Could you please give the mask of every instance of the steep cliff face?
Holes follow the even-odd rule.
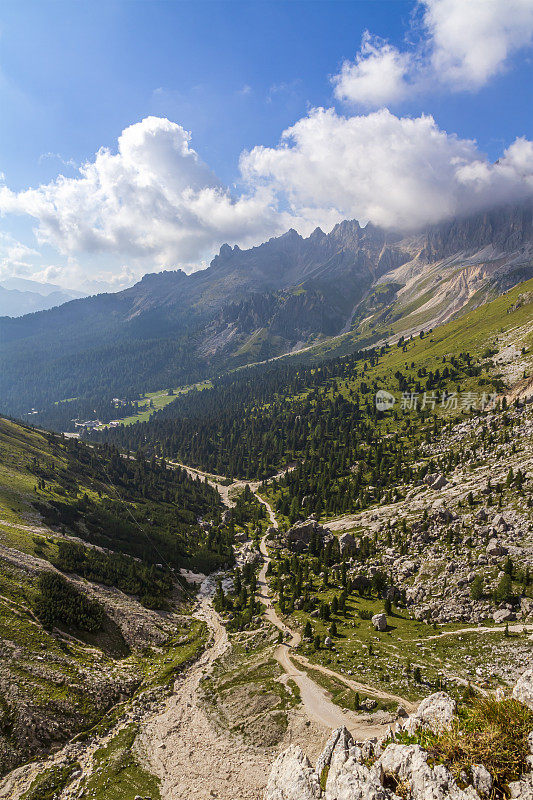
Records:
[[[489,245],[501,253],[511,253],[533,242],[533,207],[530,202],[518,206],[514,205],[501,208],[488,210],[466,218],[455,219],[430,228],[426,234],[426,244],[423,251],[424,258],[429,262],[437,261],[458,253],[472,254]]]

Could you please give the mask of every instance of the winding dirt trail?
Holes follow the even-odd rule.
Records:
[[[364,716],[344,709],[332,702],[327,691],[313,680],[306,671],[298,667],[295,660],[304,665],[336,679],[354,691],[361,691],[378,699],[395,701],[401,704],[410,712],[417,707],[408,700],[347,678],[341,674],[310,662],[303,656],[293,652],[301,642],[301,636],[299,632],[289,628],[279,616],[272,603],[267,578],[267,570],[270,559],[266,545],[267,534],[260,541],[260,551],[263,557],[263,564],[258,576],[257,585],[257,599],[265,606],[264,617],[275,627],[283,633],[286,638],[275,650],[274,655],[287,677],[294,681],[299,689],[303,707],[308,718],[324,728],[328,729],[347,726],[357,738],[365,738],[383,735],[390,726],[390,722],[374,723],[367,722]],[[210,484],[217,488],[226,506],[235,505],[229,495],[248,484],[258,501],[264,505],[272,527],[278,530],[278,522],[271,505],[258,494],[259,481],[236,481],[227,486],[223,484],[224,478],[172,461],[171,465],[183,467],[193,476],[207,477]],[[283,471],[277,477],[282,477]]]
[[[414,710],[416,706],[404,699],[351,680],[334,671],[312,663],[302,655],[292,652],[302,642],[300,633],[289,628],[278,615],[272,603],[267,578],[267,571],[270,560],[266,543],[269,535],[268,532],[260,541],[260,551],[263,557],[263,564],[258,577],[257,599],[265,606],[264,616],[288,638],[275,651],[274,656],[288,677],[292,679],[299,687],[302,703],[309,718],[326,727],[335,728],[345,725],[357,739],[383,735],[391,723],[368,723],[361,715],[342,709],[330,700],[327,692],[320,686],[304,671],[295,664],[295,660],[311,668],[336,679],[355,691],[362,691],[380,699],[393,700],[405,706],[407,710]],[[268,502],[258,495],[257,490],[253,490],[257,498],[266,508],[272,527],[278,529],[278,523],[272,508]]]
[[[109,741],[125,725],[135,721],[141,728],[134,747],[136,757],[143,767],[160,779],[162,800],[207,800],[212,796],[224,800],[259,800],[274,757],[272,749],[250,746],[225,729],[218,729],[202,705],[199,689],[201,680],[208,676],[214,664],[230,646],[227,633],[211,603],[217,576],[210,576],[202,581],[194,616],[208,625],[212,641],[200,658],[175,682],[173,693],[156,709],[143,709],[133,706],[121,723],[107,734],[88,743],[69,744],[46,760],[25,765],[0,781],[0,800],[18,800],[44,767],[64,762],[65,757],[76,758],[81,767],[81,773],[61,794],[61,800],[74,800],[79,794],[81,783],[96,767],[94,753]],[[331,676],[352,688],[386,699],[394,699],[408,707],[408,702],[358,683],[316,664],[293,652],[302,639],[299,632],[290,629],[277,614],[271,600],[266,573],[270,560],[264,536],[260,544],[263,562],[258,579],[258,598],[265,605],[265,618],[286,635],[286,641],[277,646],[274,655],[284,672],[283,680],[292,679],[299,687],[302,704],[301,710],[295,715],[288,733],[289,740],[282,743],[283,747],[295,739],[306,747],[311,743],[303,740],[311,736],[316,745],[321,733],[328,736],[330,729],[346,725],[358,739],[383,735],[390,723],[374,724],[363,716],[342,709],[331,701],[328,692],[316,683],[300,665],[304,664]],[[278,524],[271,505],[258,495],[259,483],[239,481],[225,487],[219,482],[219,478],[188,467],[189,473],[205,477],[219,490],[226,505],[233,505],[229,492],[248,484],[258,499],[266,508],[272,527],[277,528]]]
[[[397,702],[402,705],[409,711],[414,711],[417,707],[411,701],[348,678],[341,674],[320,665],[313,664],[304,656],[293,652],[301,642],[301,636],[299,632],[289,628],[279,616],[272,603],[267,578],[267,571],[270,560],[266,543],[268,533],[260,541],[260,551],[263,557],[263,564],[258,576],[257,587],[257,599],[265,606],[264,617],[275,627],[283,633],[286,638],[276,649],[274,655],[287,677],[293,680],[299,688],[303,707],[309,719],[326,728],[348,727],[357,738],[364,738],[383,735],[390,726],[390,722],[378,723],[369,723],[363,716],[341,708],[332,702],[327,691],[313,680],[306,671],[298,667],[295,660],[309,669],[313,669],[339,681],[354,691],[362,692],[378,699]],[[227,486],[221,483],[225,478],[172,462],[176,466],[186,468],[189,474],[208,478],[209,483],[219,490],[223,501],[228,506],[234,505],[229,494],[248,484],[258,501],[264,505],[272,527],[278,530],[278,522],[271,505],[258,494],[259,481],[237,481]],[[289,467],[276,477],[293,468]]]
[[[423,639],[412,640],[418,642],[425,642],[442,638],[447,637],[465,634],[479,634],[504,633],[506,628],[511,632],[520,633],[524,631],[533,632],[533,625],[529,624],[517,623],[518,624],[499,625],[491,627],[476,627],[464,628],[443,632],[439,634],[429,636]]]
[[[215,589],[216,576],[210,576],[202,581],[194,616],[207,623],[211,636],[210,644],[199,659],[182,675],[177,678],[172,695],[155,710],[144,710],[137,704],[132,704],[122,721],[109,732],[86,743],[68,743],[60,750],[43,761],[32,762],[15,770],[0,780],[0,800],[20,800],[35,778],[45,769],[74,758],[80,765],[80,773],[58,797],[62,800],[76,800],[80,795],[83,781],[99,767],[93,755],[114,738],[121,729],[132,723],[138,724],[140,731],[134,743],[134,754],[142,766],[161,780],[161,796],[163,800],[208,800],[211,796],[224,800],[259,800],[275,754],[265,749],[247,746],[226,730],[217,730],[202,707],[198,691],[200,682],[210,671],[215,661],[221,657],[229,646],[227,633],[212,605],[211,599]]]

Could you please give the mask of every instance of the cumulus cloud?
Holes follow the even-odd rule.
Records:
[[[35,259],[40,255],[37,251],[31,248],[14,238],[10,233],[0,231],[0,279],[15,276],[23,276],[29,274],[35,270]]]
[[[364,35],[359,53],[356,56],[355,62],[344,61],[340,73],[332,78],[336,97],[343,101],[352,101],[367,106],[379,106],[388,104],[392,100],[398,102],[405,98],[409,88],[407,79],[412,68],[410,54],[401,52],[386,41],[371,36],[367,30]]]
[[[263,184],[289,205],[297,227],[309,231],[317,222],[354,217],[390,228],[415,228],[463,212],[474,211],[487,205],[522,197],[533,191],[532,143],[519,138],[505,153],[498,163],[490,164],[479,151],[474,141],[461,139],[440,130],[432,117],[399,118],[387,110],[346,118],[331,110],[315,109],[283,133],[281,144],[276,148],[257,147],[241,157],[241,169],[250,183]]]
[[[402,101],[409,94],[425,91],[438,85],[458,91],[479,89],[498,73],[505,69],[511,56],[517,51],[533,43],[533,0],[424,0],[420,0],[419,6],[422,10],[422,38],[416,46],[401,50],[365,32],[360,49],[353,62],[345,61],[339,73],[332,78],[336,97],[341,100],[370,107],[377,107]]]
[[[431,62],[436,74],[444,81],[461,89],[477,89],[502,70],[513,53],[523,47],[531,45],[533,38],[533,0],[435,0],[424,0],[425,9],[424,22],[431,39]]]
[[[118,140],[117,153],[103,147],[93,160],[80,167],[78,176],[71,178],[60,176],[51,183],[16,193],[5,187],[0,187],[0,212],[26,214],[38,220],[36,232],[40,242],[52,245],[62,253],[117,254],[164,264],[190,264],[221,241],[227,239],[246,245],[281,229],[282,221],[269,202],[267,190],[233,198],[191,146],[190,134],[179,125],[164,118],[149,117],[123,130]]]
[[[122,131],[116,153],[103,148],[72,177],[61,176],[46,185],[18,192],[0,185],[0,212],[33,216],[38,240],[63,254],[63,262],[44,267],[39,253],[4,236],[0,241],[0,272],[27,275],[68,286],[82,286],[85,278],[95,281],[94,287],[119,288],[132,283],[145,272],[171,265],[192,269],[204,265],[223,242],[249,247],[293,227],[306,235],[318,225],[327,230],[342,219],[353,218],[390,228],[412,229],[491,204],[518,199],[533,191],[533,143],[519,138],[492,165],[473,142],[442,131],[431,116],[399,117],[384,109],[364,115],[342,116],[332,109],[314,109],[284,132],[276,147],[258,146],[240,156],[242,194],[233,196],[192,148],[190,136],[181,126],[166,119],[150,117]]]

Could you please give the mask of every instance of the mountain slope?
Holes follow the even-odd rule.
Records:
[[[202,645],[202,629],[188,617],[187,598],[178,575],[180,566],[211,570],[231,560],[230,535],[226,529],[210,529],[209,521],[220,522],[221,501],[216,491],[199,480],[192,480],[185,471],[165,469],[160,463],[122,457],[108,448],[93,448],[0,419],[0,774],[97,723],[109,708],[140,688],[165,683]]]
[[[97,398],[125,395],[193,382],[203,377],[245,363],[268,358],[352,329],[357,340],[382,338],[423,327],[428,328],[477,305],[531,275],[533,242],[531,202],[518,207],[509,207],[442,224],[416,234],[389,233],[371,225],[361,228],[356,221],[341,222],[327,235],[318,229],[305,240],[292,230],[278,238],[246,251],[224,245],[208,269],[187,275],[180,271],[146,275],[138,284],[122,292],[77,300],[52,310],[16,319],[1,319],[0,400],[5,410],[20,415],[70,397]]]
[[[144,448],[218,474],[236,475],[246,479],[262,479],[303,459],[308,460],[310,473],[323,472],[321,490],[329,484],[328,502],[332,502],[339,483],[350,477],[349,465],[355,463],[357,451],[376,426],[375,392],[380,389],[395,393],[399,402],[402,392],[437,394],[439,399],[442,392],[477,392],[476,396],[494,393],[533,394],[532,372],[533,324],[533,279],[482,307],[410,341],[352,352],[349,356],[325,360],[320,347],[274,363],[252,367],[214,379],[212,388],[181,395],[146,422],[91,434],[129,450]],[[388,442],[394,464],[400,449],[398,443]],[[378,477],[384,485],[396,479],[393,471]],[[356,491],[342,500],[352,506],[359,498]],[[417,431],[413,429],[408,438],[411,447]]]

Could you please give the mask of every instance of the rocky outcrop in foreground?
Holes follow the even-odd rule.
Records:
[[[493,779],[489,771],[481,764],[472,765],[469,775],[461,774],[461,786],[446,766],[436,763],[419,744],[400,744],[394,741],[395,733],[382,740],[355,741],[345,727],[334,730],[314,769],[299,746],[292,745],[277,758],[273,765],[263,800],[390,800],[488,800],[493,797]],[[411,734],[421,727],[437,733],[451,727],[456,709],[455,701],[442,691],[424,699],[417,711],[402,724],[401,729]],[[533,731],[529,737],[530,755],[528,759],[530,770],[519,780],[509,784],[510,797],[516,800],[533,800]],[[518,683],[521,702],[533,709],[533,670],[528,670]]]

